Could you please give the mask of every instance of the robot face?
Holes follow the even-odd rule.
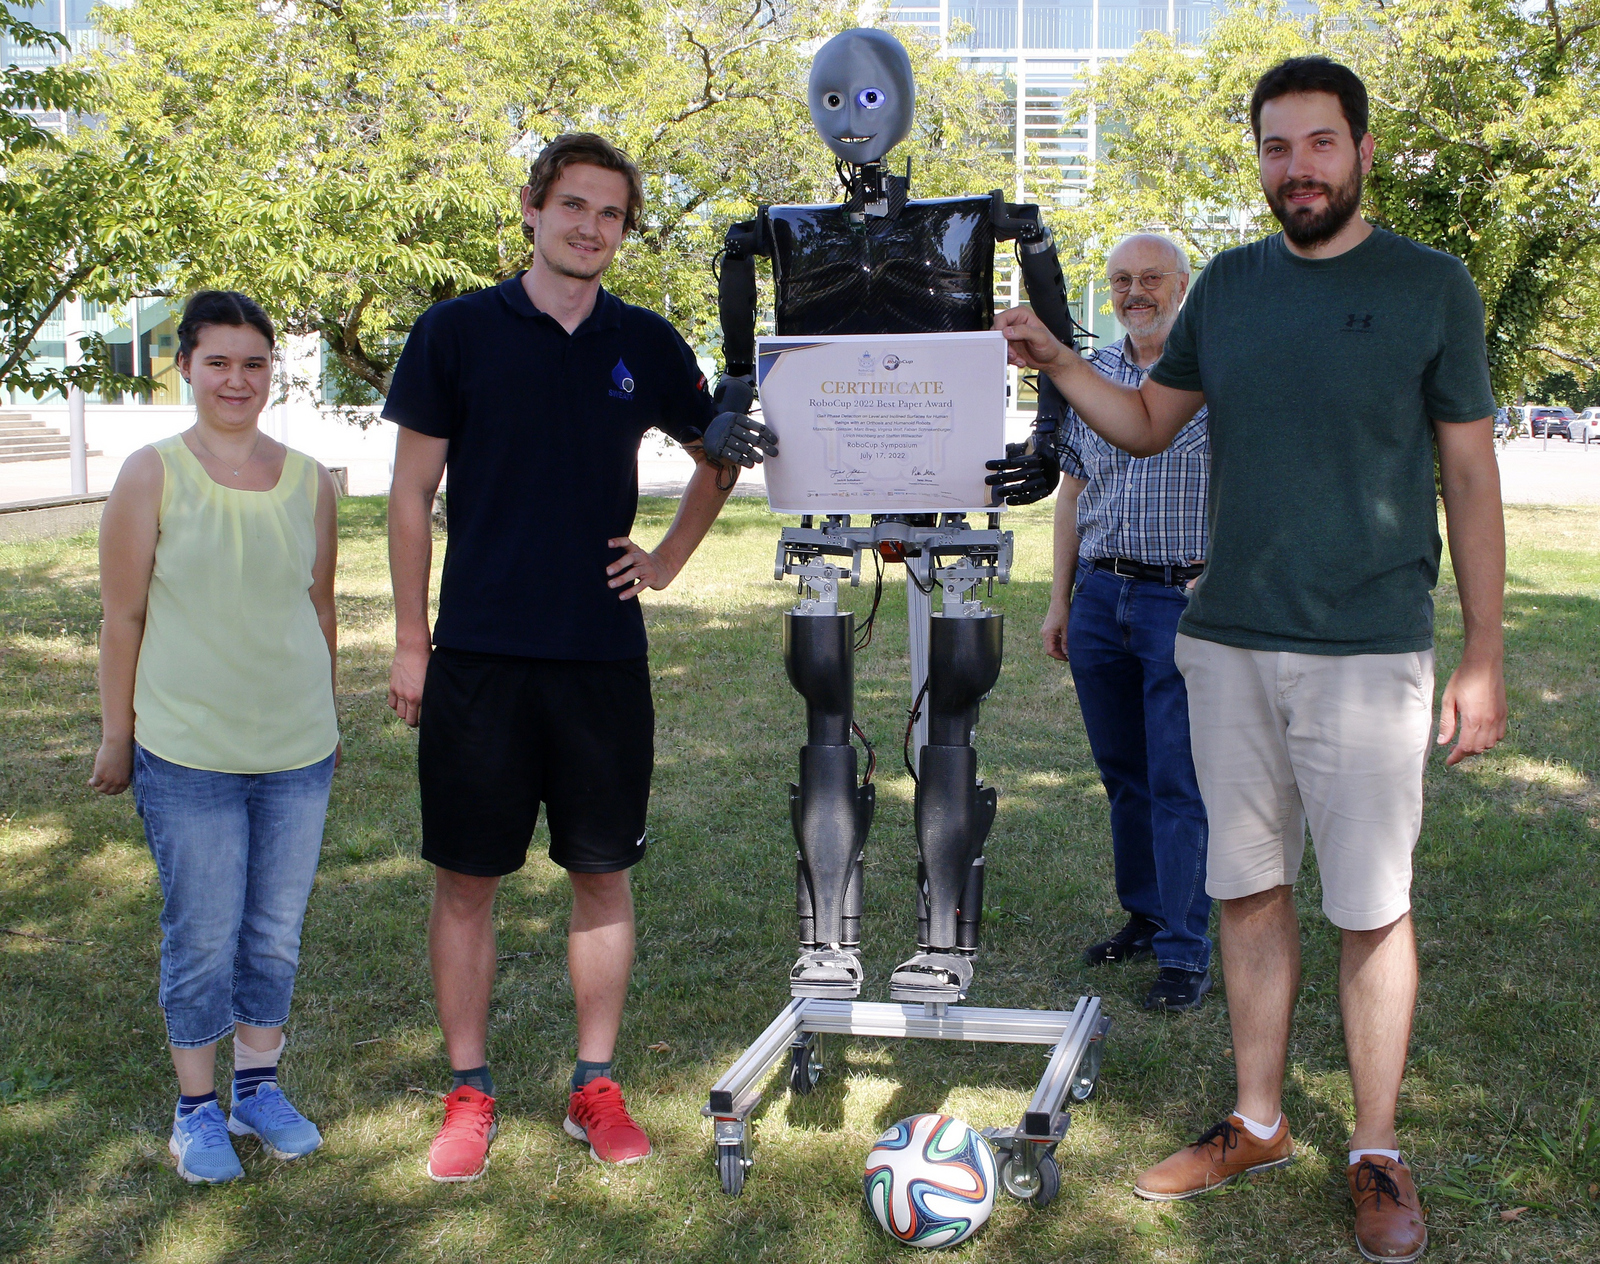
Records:
[[[879,160],[909,133],[913,116],[915,88],[909,56],[898,40],[881,30],[856,28],[833,37],[815,55],[809,80],[808,100],[813,123],[831,151],[847,162],[859,165]]]

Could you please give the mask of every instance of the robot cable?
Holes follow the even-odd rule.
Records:
[[[861,652],[871,644],[875,625],[883,590],[884,561],[880,553],[874,549],[875,575],[873,600],[868,614],[853,646],[853,652]]]
[[[917,694],[912,707],[908,714],[908,720],[904,735],[903,750],[903,760],[906,768],[914,783],[918,782],[919,778],[911,759],[911,743],[914,727],[920,715],[922,705],[930,683],[926,679]]]
[[[865,749],[867,757],[867,766],[861,782],[863,786],[871,783],[876,763],[875,746],[858,723],[852,720],[852,730]]]

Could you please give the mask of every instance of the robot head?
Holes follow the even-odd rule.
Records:
[[[911,131],[916,88],[909,56],[900,41],[882,30],[858,28],[839,33],[815,54],[809,80],[808,101],[813,124],[831,151],[850,164],[862,165],[880,160]]]

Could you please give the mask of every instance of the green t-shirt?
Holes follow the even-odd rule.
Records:
[[[1187,635],[1236,647],[1336,655],[1419,651],[1432,646],[1432,597],[1440,560],[1430,422],[1467,423],[1493,414],[1481,298],[1461,261],[1380,228],[1336,258],[1305,259],[1290,252],[1280,234],[1217,255],[1199,276],[1149,377],[1168,387],[1205,393],[1212,449],[1209,503],[1210,559],[1178,627]]]

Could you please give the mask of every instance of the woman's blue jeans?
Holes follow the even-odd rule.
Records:
[[[133,783],[135,800],[158,871],[163,897],[160,993],[171,1046],[198,1049],[217,1042],[238,1023],[267,1028],[281,1026],[288,1017],[296,974],[302,924],[319,857],[335,756],[304,768],[261,774],[234,774],[199,770],[165,761],[136,744]]]
[[[1158,965],[1200,972],[1208,968],[1212,943],[1207,934],[1211,899],[1205,894],[1207,820],[1193,765],[1185,683],[1173,660],[1177,623],[1188,602],[1182,589],[1080,569],[1068,622],[1068,653],[1086,732],[1109,799],[1116,888],[1122,908],[1159,925],[1153,944]]]

